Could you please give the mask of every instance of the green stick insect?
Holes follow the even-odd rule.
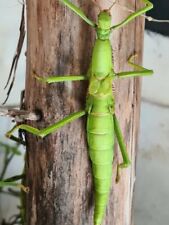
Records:
[[[48,78],[44,78],[37,76],[36,77],[40,82],[51,83],[67,81],[88,80],[89,84],[86,102],[86,106],[84,110],[72,114],[52,125],[41,130],[38,129],[25,124],[17,125],[7,133],[7,137],[11,137],[13,132],[17,129],[21,129],[31,133],[42,138],[50,134],[65,125],[87,114],[87,138],[90,158],[92,162],[92,171],[93,175],[95,199],[94,218],[94,225],[101,225],[104,217],[107,203],[111,186],[112,174],[112,165],[114,152],[113,148],[114,144],[114,138],[115,134],[122,154],[123,162],[118,165],[117,181],[119,178],[119,169],[128,167],[130,165],[130,161],[119,124],[115,114],[115,102],[112,90],[112,83],[114,79],[121,78],[152,75],[153,71],[134,64],[132,61],[133,57],[130,57],[129,64],[134,67],[135,71],[115,73],[112,58],[112,47],[109,39],[112,31],[125,25],[140,15],[153,8],[152,3],[147,0],[141,0],[146,6],[132,13],[125,19],[117,25],[111,26],[111,20],[110,9],[106,10],[100,11],[97,23],[95,23],[87,17],[83,11],[68,0],[59,0],[85,21],[89,25],[95,29],[97,36],[93,49],[90,67],[86,76],[80,75],[74,76],[59,76],[61,77],[53,76]]]

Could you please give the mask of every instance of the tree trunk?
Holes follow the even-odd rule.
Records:
[[[48,0],[44,1],[36,0],[27,0],[27,28],[28,32],[27,45],[27,65],[26,88],[26,108],[41,113],[41,121],[31,123],[34,127],[43,128],[63,118],[71,113],[84,109],[87,83],[82,81],[53,84],[44,84],[36,80],[33,76],[34,71],[41,76],[46,77],[52,75],[75,74],[85,74],[89,66],[92,49],[95,37],[95,31],[70,10],[55,0]],[[26,167],[27,183],[30,188],[30,192],[27,196],[26,203],[26,225],[91,225],[93,213],[93,199],[92,180],[90,162],[88,157],[86,139],[86,118],[84,117],[60,129],[56,132],[42,139],[38,138],[31,134],[27,134],[27,150]],[[112,190],[103,225],[131,225],[131,214],[133,190],[135,175],[135,154],[139,119],[140,97],[140,79],[126,79],[115,82],[116,92],[116,113],[118,117],[132,162],[131,168],[121,171],[121,179],[119,183],[115,184],[115,178],[117,162],[121,162],[121,155],[118,149],[115,150],[115,157],[113,169],[114,173]],[[140,18],[122,28],[113,32],[112,39],[114,54],[115,71],[128,71],[127,58],[135,52],[138,54],[137,63],[141,62],[143,33],[144,23],[143,19]],[[82,8],[90,18],[95,20],[99,9],[89,0],[85,1],[75,0],[73,2]],[[113,23],[118,22],[129,13],[118,6],[112,8]],[[120,5],[126,5],[134,10],[142,6],[135,0],[121,0]],[[100,0],[104,9],[105,5],[104,0]]]

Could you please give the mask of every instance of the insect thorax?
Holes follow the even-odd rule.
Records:
[[[94,46],[92,57],[91,69],[91,73],[95,75],[99,79],[101,79],[105,77],[110,74],[113,68],[112,57],[112,52],[111,45],[109,40],[103,40],[97,39]]]

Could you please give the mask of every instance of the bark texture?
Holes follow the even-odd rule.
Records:
[[[86,74],[89,64],[95,36],[94,30],[68,9],[55,0],[48,0],[44,1],[36,0],[27,0],[27,28],[28,32],[27,45],[27,64],[26,87],[26,109],[41,112],[41,120],[30,124],[36,127],[43,128],[57,121],[73,112],[78,111],[85,107],[85,100],[87,83],[83,81],[47,85],[39,82],[32,76],[34,72],[42,76],[70,74]],[[82,118],[64,127],[57,132],[42,139],[36,137],[30,134],[27,135],[27,153],[26,164],[27,184],[30,188],[30,192],[27,196],[26,205],[26,225],[91,225],[93,213],[93,200],[92,181],[90,164],[87,151],[86,138],[85,118]],[[114,172],[113,185],[109,203],[103,225],[131,225],[131,213],[134,181],[135,179],[135,152],[136,148],[139,118],[140,98],[140,80],[138,79],[127,79],[115,82],[116,92],[116,110],[132,162],[132,166],[121,173],[121,179],[119,183],[115,184],[115,178],[117,162],[121,162],[121,154],[116,147],[114,165],[112,168]],[[135,52],[138,54],[137,63],[141,62],[144,23],[143,19],[139,18],[118,31],[113,32],[112,37],[112,42],[114,53],[114,61],[116,71],[128,71],[127,58]],[[85,1],[75,0],[73,2],[82,8],[90,18],[95,20],[98,13],[98,8],[89,0]],[[113,19],[113,23],[119,22],[123,18],[129,14],[118,6],[112,8]],[[120,0],[119,3],[135,10],[141,6],[137,0]],[[105,8],[105,1],[100,0],[100,4]]]

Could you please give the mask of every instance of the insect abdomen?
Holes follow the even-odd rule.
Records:
[[[113,138],[114,131],[112,114],[107,110],[103,110],[102,112],[98,112],[97,108],[93,107],[92,111],[88,117],[87,128],[87,132],[90,158],[92,162],[92,168],[93,176],[95,191],[95,199],[94,222],[95,225],[100,225],[102,221],[104,216],[107,203],[111,186],[112,174],[113,149],[114,141],[114,136]]]

